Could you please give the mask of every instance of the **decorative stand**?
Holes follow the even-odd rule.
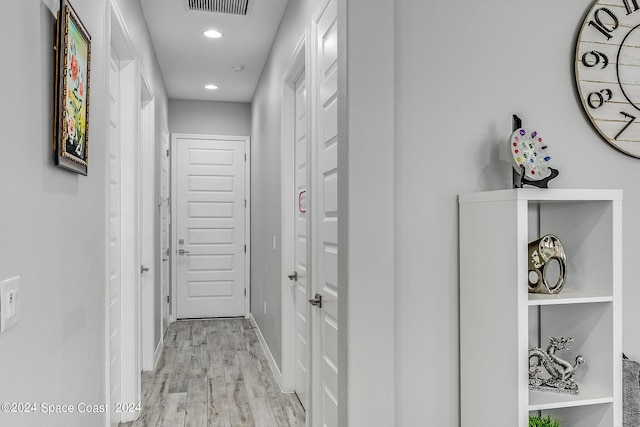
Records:
[[[559,171],[553,168],[549,167],[551,174],[548,176],[540,180],[532,180],[526,177],[525,170],[524,166],[520,165],[518,170],[514,169],[512,170],[513,188],[522,188],[524,184],[534,186],[540,188],[548,188],[548,182],[553,179],[559,175]],[[517,115],[513,115],[512,130],[514,132],[518,129],[522,128],[522,121]]]

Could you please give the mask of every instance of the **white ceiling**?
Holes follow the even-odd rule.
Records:
[[[288,0],[249,0],[249,13],[245,16],[188,10],[185,0],[140,0],[170,99],[221,101],[250,102]],[[220,39],[210,39],[203,36],[203,31],[214,28],[224,34]],[[232,65],[245,65],[244,71],[239,72],[233,71]],[[203,87],[207,84],[215,84],[220,88],[216,90],[207,90]]]

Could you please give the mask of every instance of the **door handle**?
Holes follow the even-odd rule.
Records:
[[[293,281],[297,281],[298,279],[298,275],[297,271],[294,271],[292,274],[288,275],[289,280]]]
[[[179,249],[178,252],[179,255],[183,255],[191,253],[190,252],[183,249]]]
[[[150,268],[143,266],[145,265],[141,265],[140,268],[140,273],[142,274],[150,270],[148,269]]]
[[[320,308],[322,307],[322,295],[318,294],[316,294],[314,299],[312,299],[308,300],[311,305]]]

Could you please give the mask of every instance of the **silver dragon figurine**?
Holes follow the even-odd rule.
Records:
[[[586,361],[581,355],[576,356],[574,365],[569,362],[559,357],[555,353],[559,350],[570,350],[570,347],[573,342],[573,338],[555,337],[548,337],[549,343],[546,351],[536,347],[529,349],[529,387],[531,390],[548,391],[576,395],[579,393],[578,386],[573,378],[577,368]],[[548,377],[542,378],[540,375],[542,371],[541,366],[548,373]]]

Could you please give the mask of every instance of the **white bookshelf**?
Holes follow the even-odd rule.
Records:
[[[528,414],[538,411],[561,419],[563,427],[618,427],[622,425],[621,274],[621,218],[622,190],[512,189],[463,195],[459,197],[460,251],[460,310],[461,426],[490,425],[494,427],[528,427]],[[587,362],[578,369],[575,378],[581,391],[576,395],[529,391],[528,386],[528,348],[547,346],[547,336],[562,336],[575,338],[571,350],[557,355],[572,362],[579,353]],[[563,290],[557,295],[528,294],[527,244],[548,233],[557,235],[565,249],[567,260],[567,278]]]

